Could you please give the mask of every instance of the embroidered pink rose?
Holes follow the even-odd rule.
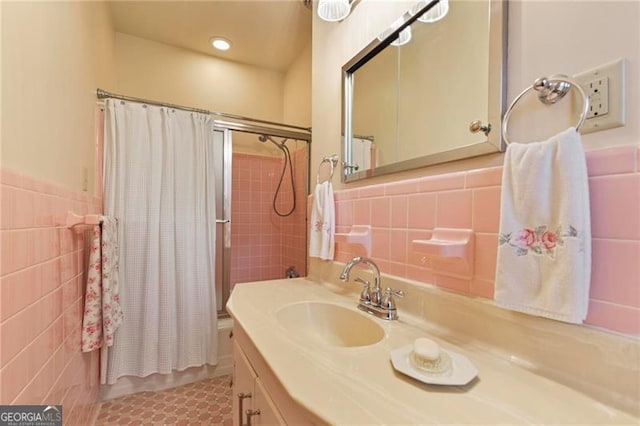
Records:
[[[544,255],[553,258],[557,249],[563,246],[566,238],[577,238],[579,233],[577,229],[570,225],[566,227],[559,226],[555,232],[547,231],[547,225],[542,225],[533,229],[529,228],[521,229],[517,231],[499,234],[499,245],[507,245],[516,249],[515,254],[518,256],[524,256],[532,253],[538,255]]]
[[[542,244],[547,250],[551,250],[555,248],[557,244],[558,240],[558,235],[555,233],[547,231],[542,234],[540,239]]]
[[[516,245],[524,249],[527,249],[533,246],[537,242],[537,237],[535,231],[531,229],[522,229],[516,238]]]

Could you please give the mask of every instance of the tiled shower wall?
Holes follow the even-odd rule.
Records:
[[[64,225],[67,210],[71,210],[79,214],[99,213],[101,204],[100,200],[4,169],[1,173],[0,197],[1,201],[0,320],[0,404],[62,404],[64,425],[80,425],[89,424],[97,407],[99,383],[99,352],[82,353],[80,349],[80,336],[83,308],[86,256],[84,232],[68,230]]]
[[[372,225],[372,249],[370,255],[378,264],[382,272],[430,284],[471,296],[493,299],[500,205],[501,166],[369,186],[336,192],[337,232],[347,232],[352,225]],[[589,311],[586,323],[619,332],[638,335],[640,329],[640,145],[599,150],[587,153],[590,193],[593,253]],[[428,238],[435,227],[474,229],[475,237],[474,273],[471,279],[459,279],[436,274],[423,261],[423,256],[411,252],[411,240]],[[345,262],[355,255],[365,255],[361,246],[343,243],[336,246],[336,260]]]
[[[273,157],[240,153],[233,153],[232,181],[231,270],[231,285],[240,282],[284,278],[285,270],[290,266],[294,266],[301,275],[306,275],[306,180],[308,166],[306,149],[300,149],[292,152],[292,157],[296,190],[297,206],[293,214],[287,217],[279,217],[273,210],[273,197],[280,178],[283,161],[282,157]],[[286,212],[291,208],[293,197],[289,175],[287,170],[277,202],[279,212]]]
[[[307,243],[306,224],[307,220],[306,215],[307,184],[308,178],[308,150],[304,148],[292,152],[292,160],[294,167],[294,178],[296,194],[296,208],[290,217],[286,218],[282,218],[283,228],[282,262],[284,267],[294,266],[301,276],[306,276],[306,265]],[[281,211],[288,211],[285,206],[291,206],[292,194],[291,187],[283,182],[283,185],[286,189],[283,194],[284,195],[282,203],[283,207],[278,208]]]

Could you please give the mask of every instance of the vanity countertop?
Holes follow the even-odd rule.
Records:
[[[454,345],[447,340],[429,335],[423,322],[401,312],[398,321],[386,321],[370,317],[384,328],[385,337],[376,344],[362,347],[340,347],[312,344],[302,336],[291,335],[277,320],[277,312],[284,306],[305,301],[325,302],[343,306],[358,312],[353,294],[346,295],[340,286],[299,278],[240,284],[235,286],[227,307],[235,322],[248,336],[292,399],[317,417],[330,424],[607,424],[638,424],[639,419],[603,404],[571,388],[534,373],[472,345]],[[390,351],[412,343],[417,337],[428,337],[438,342],[442,348],[465,355],[478,368],[479,376],[465,386],[442,386],[425,384],[395,371],[390,361]]]

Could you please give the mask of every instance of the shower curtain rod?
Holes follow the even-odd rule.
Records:
[[[147,104],[193,112],[203,113],[231,119],[251,122],[256,123],[268,124],[288,128],[302,130],[311,133],[311,128],[291,125],[264,120],[256,119],[239,115],[210,111],[209,110],[183,106],[128,96],[116,94],[97,88],[96,93],[98,99],[103,99],[110,98]]]

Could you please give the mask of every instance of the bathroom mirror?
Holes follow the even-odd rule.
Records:
[[[505,80],[506,30],[507,2],[498,0],[422,0],[385,30],[343,67],[343,183],[366,178],[500,151],[504,149],[500,134],[500,121],[504,108],[506,91]],[[471,123],[478,120],[474,133],[470,128]]]

